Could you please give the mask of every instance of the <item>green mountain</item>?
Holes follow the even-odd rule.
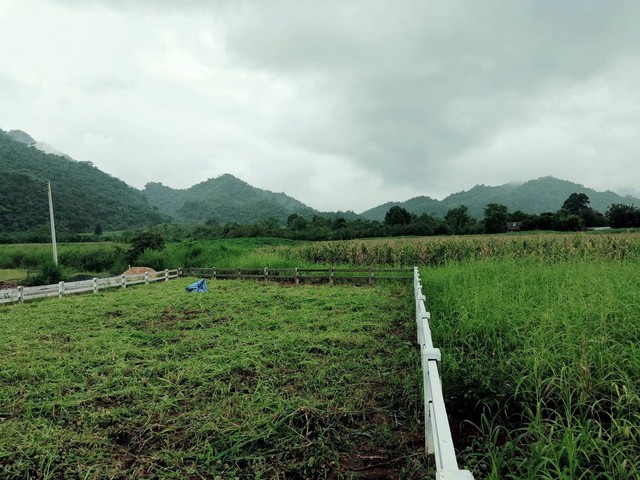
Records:
[[[294,213],[309,218],[319,212],[283,193],[276,193],[256,188],[228,173],[217,178],[210,179],[186,189],[174,189],[159,183],[148,183],[142,192],[151,204],[161,212],[170,216],[176,221],[196,222],[201,223],[208,222],[249,224],[273,218],[285,223],[289,215]]]
[[[77,232],[92,231],[98,223],[105,229],[116,229],[136,228],[161,222],[163,216],[150,206],[140,191],[101,171],[88,162],[79,162],[66,157],[45,153],[39,150],[30,136],[22,131],[5,132],[0,129],[0,220],[0,232],[24,231],[48,225],[48,209],[47,180],[51,181],[56,219],[56,225],[59,229]]]
[[[484,209],[488,203],[497,203],[505,205],[512,211],[520,210],[526,213],[556,212],[572,193],[585,193],[590,199],[590,207],[602,213],[606,211],[610,205],[616,203],[640,205],[640,199],[629,196],[622,196],[610,191],[600,192],[576,183],[548,176],[532,180],[519,185],[513,184],[506,184],[498,186],[477,185],[469,190],[452,194],[441,201],[435,200],[429,197],[416,197],[404,202],[389,202],[366,211],[361,214],[364,218],[375,220],[382,220],[390,207],[396,205],[400,206],[415,214],[427,213],[441,217],[445,215],[447,211],[460,205],[466,205],[471,215],[477,218],[482,218],[484,214]]]
[[[428,196],[418,196],[404,202],[387,202],[361,213],[361,216],[366,219],[382,221],[390,208],[394,206],[399,206],[408,210],[409,212],[419,214],[426,213],[433,216],[442,217],[446,214],[447,209],[443,206],[441,202]]]

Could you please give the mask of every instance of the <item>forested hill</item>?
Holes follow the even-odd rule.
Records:
[[[143,191],[150,204],[158,208],[160,212],[170,215],[176,221],[182,221],[204,223],[231,223],[236,222],[242,224],[253,223],[273,218],[285,223],[288,216],[294,213],[309,218],[319,212],[283,193],[276,193],[254,187],[228,173],[217,178],[210,179],[186,189],[174,189],[159,183],[148,183]]]
[[[572,193],[585,193],[590,199],[590,207],[602,213],[606,211],[610,205],[615,203],[640,206],[640,199],[628,196],[622,196],[610,191],[600,192],[582,185],[548,176],[529,181],[522,184],[506,184],[498,186],[477,185],[469,190],[452,194],[440,201],[427,197],[416,197],[404,202],[389,202],[366,211],[362,213],[362,217],[373,220],[382,220],[391,206],[398,205],[415,214],[427,213],[441,217],[445,215],[447,211],[460,205],[467,206],[471,215],[477,218],[482,218],[487,204],[492,203],[498,203],[507,206],[510,212],[519,210],[525,213],[538,214],[545,212],[554,212],[558,210]]]
[[[56,218],[56,225],[62,230],[80,232],[93,231],[98,223],[104,229],[115,229],[136,228],[161,222],[163,216],[150,206],[140,191],[101,171],[88,162],[79,162],[57,155],[47,154],[29,145],[30,136],[17,136],[0,130],[0,232],[24,231],[48,224],[47,180],[51,180]]]

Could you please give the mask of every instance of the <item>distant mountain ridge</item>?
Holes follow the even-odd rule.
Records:
[[[81,232],[93,231],[98,223],[105,229],[116,230],[141,227],[159,223],[163,220],[163,216],[153,209],[139,191],[120,180],[101,171],[88,162],[79,162],[60,155],[47,154],[33,147],[34,141],[28,134],[21,132],[10,134],[0,130],[0,232],[24,231],[48,225],[47,179],[51,181],[57,226],[62,230]]]
[[[148,183],[142,191],[129,186],[122,181],[101,171],[89,162],[76,161],[63,154],[48,154],[34,147],[39,143],[25,132],[18,130],[0,132],[0,233],[31,229],[47,224],[46,180],[50,179],[54,188],[57,224],[72,231],[91,231],[99,222],[104,229],[135,229],[165,221],[203,223],[229,223],[250,224],[274,218],[283,225],[291,214],[297,214],[309,219],[316,215],[334,218],[382,220],[391,206],[398,205],[415,214],[427,213],[443,218],[447,211],[460,205],[466,205],[471,215],[482,219],[485,206],[490,203],[499,203],[507,206],[511,212],[518,210],[528,213],[556,212],[571,193],[585,193],[589,198],[591,207],[603,213],[614,203],[640,205],[640,199],[630,196],[622,196],[611,191],[601,192],[572,182],[551,177],[543,177],[520,184],[507,184],[496,186],[477,185],[469,190],[455,193],[440,201],[427,196],[415,197],[403,202],[387,202],[357,215],[353,212],[320,212],[287,195],[257,188],[229,174],[207,180],[185,189],[176,189],[154,182]]]
[[[511,212],[519,210],[525,213],[533,213],[554,212],[558,210],[571,193],[585,193],[590,199],[590,207],[602,213],[606,211],[610,205],[616,203],[640,205],[640,199],[630,196],[622,196],[610,191],[600,192],[576,183],[549,176],[528,181],[522,184],[507,184],[496,186],[477,185],[469,190],[452,194],[440,201],[425,196],[415,197],[403,202],[388,202],[363,212],[360,216],[372,220],[382,220],[390,207],[397,205],[406,209],[412,213],[419,214],[426,213],[443,218],[447,211],[460,205],[466,205],[471,215],[477,218],[482,218],[484,214],[484,209],[488,203],[498,203],[507,206]]]
[[[274,218],[281,222],[286,222],[288,216],[294,213],[306,217],[317,215],[317,211],[297,200],[283,193],[277,193],[257,188],[229,174],[225,174],[216,178],[212,178],[186,189],[174,189],[159,183],[148,183],[142,191],[151,205],[157,207],[159,211],[170,216],[175,220],[203,223],[207,222],[248,224]]]
[[[33,147],[45,153],[50,154],[61,156],[66,158],[73,161],[73,158],[66,154],[59,151],[50,145],[43,142],[39,142],[34,139],[28,134],[21,130],[10,130],[7,134],[16,141]]]

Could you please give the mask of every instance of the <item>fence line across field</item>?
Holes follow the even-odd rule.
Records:
[[[280,281],[293,281],[297,284],[306,280],[325,281],[332,285],[335,281],[363,281],[371,285],[377,280],[410,280],[412,269],[408,268],[385,269],[361,268],[300,268],[296,267],[278,268],[265,268],[187,268],[182,270],[183,275],[215,279],[258,279]]]
[[[441,353],[439,349],[434,347],[430,329],[431,315],[426,309],[426,298],[422,292],[422,287],[418,267],[414,267],[414,293],[416,306],[417,337],[420,350],[423,376],[425,423],[425,443],[427,455],[433,455],[435,459],[436,471],[436,480],[473,480],[473,476],[469,471],[458,468],[452,437],[445,406],[440,378],[439,365],[441,361]]]
[[[125,275],[121,275],[105,278],[95,278],[88,280],[73,282],[60,282],[57,284],[28,287],[19,286],[11,289],[0,290],[0,304],[16,302],[23,302],[39,298],[58,297],[71,294],[90,292],[96,293],[101,290],[118,287],[123,288],[134,285],[141,284],[147,284],[159,281],[166,281],[170,279],[178,278],[180,274],[179,270],[174,269],[157,272],[148,272],[137,274]]]

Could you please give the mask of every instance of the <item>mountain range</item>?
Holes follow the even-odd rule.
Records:
[[[600,192],[576,183],[547,176],[528,181],[521,184],[510,183],[498,186],[477,185],[469,190],[452,194],[440,201],[426,196],[419,196],[403,202],[388,202],[361,213],[362,217],[372,220],[383,220],[386,212],[393,206],[397,205],[417,214],[426,213],[442,218],[448,210],[465,204],[469,210],[469,214],[479,219],[483,217],[485,206],[491,203],[497,203],[505,205],[512,212],[519,210],[525,213],[533,213],[554,212],[558,210],[572,193],[585,193],[590,199],[590,207],[602,213],[606,211],[611,204],[619,203],[640,205],[640,199],[629,196],[622,196],[611,191]]]
[[[388,202],[358,214],[351,212],[320,212],[287,195],[257,188],[229,174],[204,181],[187,189],[175,189],[159,183],[148,183],[143,190],[139,190],[100,170],[88,162],[77,161],[47,145],[36,141],[28,134],[19,130],[0,131],[0,232],[22,231],[44,226],[48,221],[46,181],[51,179],[57,223],[61,228],[73,231],[92,231],[98,223],[105,229],[135,229],[164,222],[217,223],[254,223],[272,218],[285,223],[289,215],[296,214],[308,218],[317,215],[355,219],[383,220],[390,207],[398,205],[415,214],[427,213],[442,218],[450,208],[466,205],[471,215],[482,219],[484,207],[491,202],[507,205],[510,211],[520,210],[526,213],[556,212],[571,193],[585,193],[589,198],[591,207],[603,213],[613,203],[640,205],[640,198],[622,196],[610,191],[602,192],[568,181],[550,177],[543,177],[520,184],[508,184],[497,186],[478,185],[468,190],[452,194],[440,201],[423,195],[403,202]]]

